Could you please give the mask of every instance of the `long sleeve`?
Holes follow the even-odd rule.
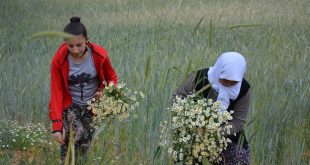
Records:
[[[246,95],[242,97],[239,101],[237,101],[233,110],[234,110],[234,113],[232,115],[233,119],[227,124],[232,125],[231,131],[230,129],[231,134],[238,133],[243,130],[244,126],[244,125],[246,122],[246,118],[249,110],[251,97],[251,89],[249,89]]]
[[[53,58],[52,61],[50,74],[51,78],[50,89],[50,93],[49,112],[49,116],[52,121],[52,127],[53,131],[61,131],[62,129],[62,112],[63,96],[63,92],[64,88],[61,69],[59,62],[55,59],[57,58]]]
[[[188,95],[192,92],[193,92],[195,85],[195,74],[193,71],[177,89],[173,94],[171,100],[172,101],[174,100],[176,96],[186,97]]]
[[[115,84],[119,83],[118,82],[117,74],[116,73],[112,66],[110,61],[108,57],[107,58],[104,63],[103,66],[104,75],[105,79],[109,85],[110,82],[113,82]]]

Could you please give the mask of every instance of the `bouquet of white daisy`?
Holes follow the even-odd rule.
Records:
[[[132,110],[136,109],[139,105],[138,99],[139,101],[142,97],[142,99],[146,96],[141,92],[133,91],[127,88],[124,83],[121,83],[116,85],[112,83],[111,83],[103,89],[101,93],[98,93],[98,97],[94,98],[92,101],[88,102],[89,106],[88,108],[95,114],[94,121],[94,125],[97,127],[103,124],[103,122],[113,119],[116,119],[123,120],[127,118]]]
[[[221,111],[224,107],[221,106],[220,102],[214,102],[211,99],[199,98],[194,95],[189,95],[185,98],[176,97],[172,107],[168,108],[172,114],[172,118],[171,122],[165,121],[161,123],[161,143],[160,145],[168,148],[168,152],[173,158],[175,162],[182,162],[186,164],[193,164],[193,162],[201,162],[204,157],[211,162],[218,162],[222,160],[220,153],[225,150],[228,144],[231,140],[223,136],[225,133],[230,134],[231,125],[227,125],[229,120],[233,120],[231,114],[234,112]]]

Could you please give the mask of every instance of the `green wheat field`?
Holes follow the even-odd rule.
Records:
[[[251,147],[251,164],[256,165],[310,164],[310,0],[157,0],[1,0],[0,15],[0,120],[15,120],[22,125],[26,123],[43,123],[46,128],[51,128],[48,116],[49,87],[50,83],[50,63],[53,55],[63,40],[59,38],[43,37],[33,40],[27,38],[35,33],[43,31],[62,31],[71,16],[79,16],[88,29],[90,40],[103,46],[108,50],[110,59],[121,81],[126,83],[129,88],[144,91],[145,97],[138,110],[125,121],[109,123],[95,139],[88,156],[87,164],[146,165],[174,164],[166,150],[159,148],[160,122],[167,119],[169,100],[176,87],[182,82],[189,72],[200,68],[212,66],[220,53],[227,51],[238,51],[247,59],[247,72],[245,77],[252,85],[253,95],[245,131]],[[50,139],[51,144],[28,152],[15,150],[0,146],[0,164],[59,164],[59,146]],[[11,137],[1,132],[6,122],[0,122],[0,143]],[[51,138],[50,134],[46,137]]]

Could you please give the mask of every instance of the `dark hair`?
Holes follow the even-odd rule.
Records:
[[[70,23],[65,26],[64,31],[64,32],[74,35],[81,35],[81,34],[87,39],[88,39],[87,32],[87,30],[84,25],[80,22],[80,18],[78,17],[71,17],[70,19]]]

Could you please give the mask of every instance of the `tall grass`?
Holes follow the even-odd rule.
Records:
[[[139,111],[123,123],[116,122],[106,127],[102,133],[94,140],[95,145],[91,148],[88,163],[93,164],[103,162],[107,164],[166,164],[170,161],[163,150],[159,156],[155,156],[159,138],[159,122],[167,118],[166,108],[169,104],[170,97],[176,87],[186,77],[187,73],[199,68],[211,66],[222,51],[238,51],[246,57],[248,64],[246,78],[251,82],[253,93],[251,108],[247,119],[256,119],[245,129],[249,139],[253,164],[310,164],[309,123],[310,119],[309,82],[310,35],[309,4],[308,0],[290,1],[265,0],[259,1],[250,0],[214,1],[203,0],[193,1],[173,0],[169,1],[159,0],[126,0],[122,1],[104,0],[85,1],[79,0],[73,2],[57,0],[53,1],[23,0],[16,1],[2,0],[0,10],[2,23],[0,27],[0,69],[1,73],[0,94],[0,112],[1,118],[11,117],[20,121],[44,122],[49,125],[47,105],[49,96],[49,78],[50,60],[62,39],[42,39],[29,42],[26,38],[39,31],[54,30],[61,31],[71,16],[80,16],[90,32],[90,41],[103,45],[107,50],[121,81],[125,81],[130,87],[144,90],[146,97]],[[59,153],[37,156],[36,163],[47,161],[51,164],[57,164]],[[10,161],[10,157],[0,157],[2,163]]]

